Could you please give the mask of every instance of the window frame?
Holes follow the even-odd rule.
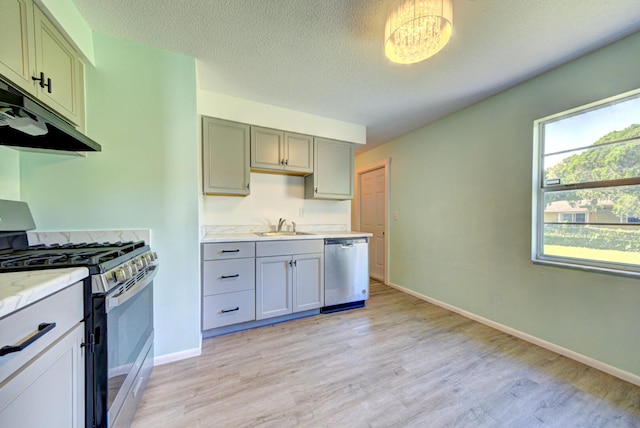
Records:
[[[640,88],[567,110],[535,120],[533,128],[533,158],[532,181],[532,217],[531,240],[531,259],[534,264],[551,265],[590,271],[611,273],[625,276],[640,277],[640,265],[635,265],[623,263],[607,262],[597,260],[563,257],[543,254],[544,248],[544,210],[545,206],[544,199],[545,193],[550,191],[569,190],[575,190],[583,188],[602,188],[625,185],[640,185],[640,178],[630,180],[625,178],[586,183],[572,184],[544,184],[544,125],[591,111],[601,109],[619,103],[628,99],[640,98]],[[628,225],[634,223],[623,223]]]

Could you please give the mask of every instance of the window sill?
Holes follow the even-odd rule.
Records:
[[[586,265],[582,263],[575,262],[544,259],[532,259],[533,264],[551,266],[583,271],[629,277],[634,278],[640,278],[640,271],[626,270],[621,268],[617,268],[591,265]]]

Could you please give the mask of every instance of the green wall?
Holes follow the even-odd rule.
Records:
[[[87,134],[102,145],[103,152],[89,154],[87,158],[46,154],[20,153],[20,183],[22,200],[29,203],[39,230],[45,231],[66,230],[151,229],[152,244],[160,259],[160,269],[155,281],[155,302],[156,356],[198,348],[200,343],[199,309],[198,190],[197,164],[198,158],[195,65],[194,59],[94,33],[95,67],[86,66]]]
[[[16,200],[20,199],[19,166],[19,152],[14,149],[0,145],[0,199]]]
[[[390,282],[569,349],[636,375],[640,375],[640,280],[532,264],[530,257],[531,229],[531,185],[533,120],[545,116],[640,87],[640,32],[627,38],[365,153],[356,158],[356,169],[388,157],[392,158],[390,181],[390,210],[399,212],[399,220],[390,222]]]

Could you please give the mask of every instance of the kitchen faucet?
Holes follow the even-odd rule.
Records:
[[[283,224],[285,223],[286,219],[280,217],[277,229],[277,232],[281,232]]]

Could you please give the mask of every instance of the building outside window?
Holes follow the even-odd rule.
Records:
[[[604,270],[640,276],[640,89],[614,97],[537,120],[534,124],[533,210],[532,233],[532,258],[534,262],[556,264],[593,270]]]

